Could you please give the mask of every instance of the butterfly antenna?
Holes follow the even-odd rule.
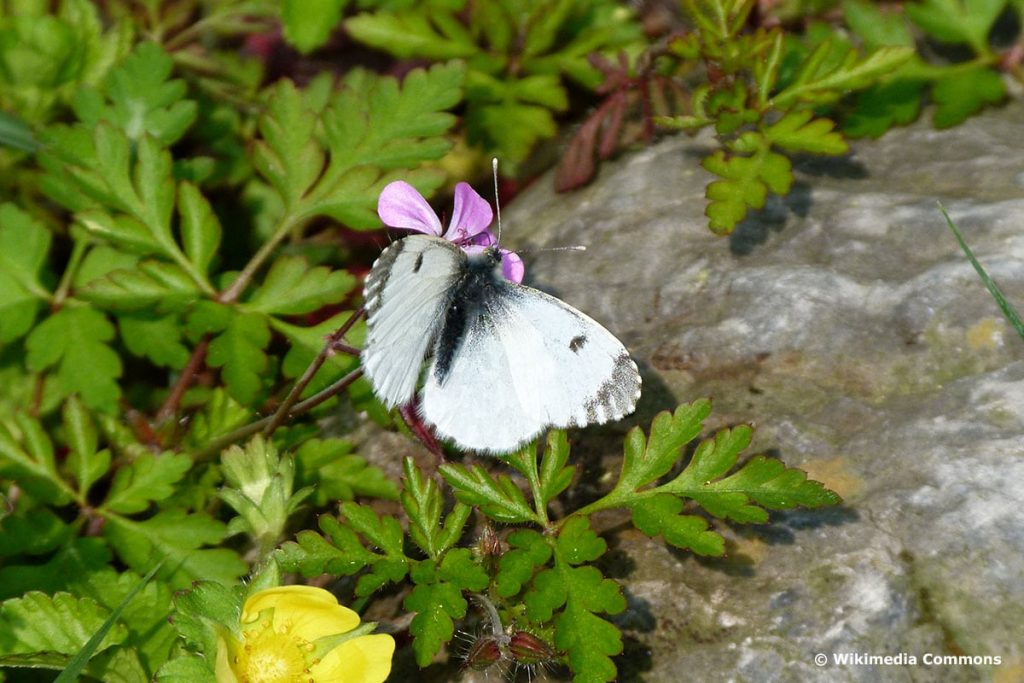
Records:
[[[498,194],[498,177],[497,173],[498,165],[498,160],[495,156],[492,160],[492,166],[494,190],[497,221],[497,231],[496,242],[500,245],[501,231],[501,225],[500,202]]]

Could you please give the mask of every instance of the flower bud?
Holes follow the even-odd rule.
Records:
[[[502,653],[496,638],[492,635],[484,635],[477,638],[470,646],[465,655],[465,667],[478,671],[482,671],[499,662],[502,658]]]
[[[513,660],[518,664],[528,666],[550,662],[555,659],[555,653],[551,646],[540,638],[528,632],[518,631],[512,634],[508,647],[509,652]]]

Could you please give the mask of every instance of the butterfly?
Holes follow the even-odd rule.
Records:
[[[636,365],[620,341],[597,322],[553,296],[507,278],[516,260],[495,244],[460,247],[458,240],[442,239],[435,215],[428,234],[407,236],[383,250],[364,282],[368,335],[361,354],[364,371],[376,395],[389,409],[414,400],[425,360],[430,360],[419,396],[419,414],[440,435],[465,450],[494,454],[511,453],[548,428],[580,427],[619,419],[634,411],[642,384]],[[455,215],[460,215],[460,197],[457,189]],[[474,201],[463,189],[464,204]]]

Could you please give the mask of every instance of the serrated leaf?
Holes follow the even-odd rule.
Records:
[[[624,610],[626,605],[619,586],[613,580],[604,578],[595,567],[587,566],[576,568],[560,567],[562,580],[567,590],[565,609],[555,622],[555,646],[566,653],[570,667],[577,681],[597,682],[612,681],[617,677],[617,670],[610,657],[621,653],[623,648],[620,631],[612,624],[597,616],[598,613],[616,614]]]
[[[843,131],[851,137],[866,137],[877,138],[894,126],[909,124],[916,119],[921,109],[922,95],[925,85],[923,81],[904,79],[897,79],[873,87],[858,94],[855,100],[854,108],[843,121]]]
[[[182,479],[192,466],[191,458],[185,454],[168,453],[158,454],[145,454],[119,469],[115,475],[104,504],[104,508],[123,514],[129,514],[143,511],[153,502],[166,499],[174,493],[174,485]]]
[[[548,435],[539,470],[540,482],[541,504],[545,506],[562,492],[570,485],[576,470],[575,466],[567,465],[570,449],[567,437],[563,430],[553,430]]]
[[[979,54],[988,54],[988,35],[994,23],[1006,5],[1006,0],[923,0],[908,4],[905,10],[910,19],[925,31],[941,41],[953,43],[967,43]]]
[[[415,168],[424,162],[441,158],[452,146],[445,136],[457,119],[447,111],[461,100],[465,67],[455,62],[425,70],[417,68],[406,75],[400,86],[395,79],[375,75],[357,68],[347,74],[323,115],[323,126],[331,154],[330,163],[308,199],[308,211],[329,216],[358,229],[377,228],[380,224],[376,211],[376,198],[383,186],[396,177],[381,171]],[[403,173],[401,177],[422,192],[431,192],[439,186],[444,176],[439,172],[425,168]]]
[[[88,308],[76,307],[65,307],[34,328],[26,340],[28,367],[37,373],[56,366],[57,379],[66,394],[79,394],[86,405],[95,410],[108,412],[116,410],[121,391],[115,380],[121,375],[122,367],[119,357],[107,343],[114,337],[114,328],[102,313]]]
[[[313,137],[317,118],[306,107],[299,92],[291,81],[281,80],[275,86],[268,100],[265,112],[258,123],[262,139],[256,142],[253,153],[253,165],[267,179],[280,195],[287,210],[292,210],[321,173],[324,163],[324,153]]]
[[[216,683],[216,677],[214,672],[208,664],[209,660],[198,654],[190,655],[186,654],[169,659],[156,673],[155,680],[159,683]]]
[[[181,369],[187,362],[190,356],[188,348],[182,343],[181,321],[178,315],[157,315],[149,313],[138,312],[118,316],[118,325],[121,338],[129,352],[137,356],[147,358],[156,365],[173,369]]]
[[[233,582],[248,569],[234,551],[223,548],[203,548],[203,546],[220,544],[226,534],[226,526],[203,513],[189,514],[179,509],[160,512],[152,518],[144,521],[133,520],[114,514],[108,515],[103,532],[112,547],[126,564],[137,571],[147,570],[156,562],[164,562],[159,576],[176,588],[184,588],[196,579],[208,579],[229,583]]]
[[[413,647],[417,662],[421,668],[427,666],[444,644],[451,640],[454,634],[454,620],[465,617],[468,605],[459,588],[452,583],[440,582],[438,583],[417,585],[405,599],[404,604],[405,609],[418,612],[410,624],[409,631],[414,635]]]
[[[345,28],[354,38],[370,46],[385,50],[398,57],[422,57],[439,61],[472,56],[481,50],[466,31],[461,31],[449,12],[433,7],[410,8],[398,12],[379,11],[375,13],[362,13],[345,21]]]
[[[104,276],[93,280],[76,293],[79,298],[95,304],[100,307],[116,311],[157,310],[163,311],[178,310],[197,299],[200,293],[190,275],[177,265],[162,261],[143,260],[135,268],[113,270]]]
[[[752,156],[727,155],[723,150],[718,150],[702,161],[703,168],[723,178],[708,184],[705,193],[709,201],[705,213],[710,218],[709,227],[716,233],[729,234],[751,208],[762,209],[769,189],[776,194],[785,194],[789,191],[793,178],[791,163],[785,156],[770,151],[762,150]]]
[[[51,597],[39,592],[30,592],[22,597],[5,601],[0,607],[0,666],[30,666],[59,669],[64,667],[102,625],[110,612],[90,598],[78,598],[68,593],[58,593]],[[116,625],[106,635],[96,650],[102,650],[124,641],[128,630],[122,625]]]
[[[834,122],[826,118],[814,118],[813,112],[805,109],[788,112],[781,120],[763,130],[765,138],[778,147],[791,153],[802,152],[831,155],[845,154],[849,148],[842,136],[834,130]]]
[[[62,520],[48,507],[41,506],[28,512],[18,510],[0,519],[0,558],[10,558],[25,555],[41,555],[49,553],[69,541],[76,531]]]
[[[240,587],[230,587],[210,580],[202,580],[197,582],[188,590],[176,592],[173,598],[174,611],[171,618],[177,631],[189,645],[201,652],[216,652],[218,636],[226,629],[234,629],[240,623],[244,590]]]
[[[843,15],[846,23],[861,39],[868,50],[885,46],[906,46],[913,47],[914,41],[901,12],[883,12],[873,3],[862,0],[844,0],[843,5]]]
[[[109,104],[95,90],[82,90],[75,102],[75,112],[87,126],[94,127],[102,120],[115,124],[133,140],[137,140],[148,134],[154,137],[165,147],[179,140],[195,119],[197,112],[196,103],[184,98],[188,88],[183,80],[168,80],[173,68],[173,60],[156,44],[147,42],[141,44],[108,75],[106,87]]]
[[[351,453],[351,443],[339,439],[311,439],[302,445],[295,455],[298,481],[304,486],[314,486],[313,500],[318,505],[324,505],[329,501],[347,501],[359,496],[397,501],[399,494],[398,488],[379,467],[369,464],[365,458]]]
[[[324,44],[339,21],[343,10],[348,0],[284,0],[281,9],[281,17],[285,39],[305,55]]]
[[[56,505],[66,504],[72,497],[72,492],[58,471],[52,442],[39,421],[22,413],[17,413],[9,424],[0,424],[0,473],[16,481],[29,492],[43,501]]]
[[[400,498],[409,520],[409,536],[426,554],[435,559],[440,551],[438,540],[443,502],[442,494],[433,479],[426,477],[415,465],[411,458],[406,458],[403,463],[405,478],[404,486]]]
[[[6,563],[0,570],[0,599],[22,596],[28,591],[37,590],[50,594],[60,591],[77,591],[76,580],[83,576],[97,572],[110,565],[112,559],[112,553],[103,539],[91,537],[89,538],[73,538],[58,549],[46,562],[40,563],[36,561],[24,564]]]
[[[939,79],[933,86],[932,96],[936,106],[933,116],[933,122],[937,128],[947,128],[958,124],[987,106],[1000,103],[1006,98],[1006,87],[999,72],[981,67],[967,71],[959,72]]]
[[[712,556],[722,556],[725,551],[724,538],[715,532],[708,530],[708,522],[700,516],[679,514],[684,505],[683,500],[671,494],[660,494],[641,500],[631,505],[633,523],[636,528],[651,537],[662,535],[665,541],[677,547],[691,550],[699,555]]]
[[[499,595],[505,598],[513,597],[521,591],[523,586],[529,582],[537,569],[544,566],[552,555],[552,548],[540,533],[527,529],[521,529],[510,534],[507,540],[511,548],[500,559],[499,570],[496,580],[496,588]]]
[[[532,521],[535,517],[535,513],[528,504],[522,492],[507,475],[499,475],[496,479],[481,466],[475,465],[469,468],[457,464],[449,463],[439,466],[440,474],[452,488],[456,498],[465,504],[479,506],[488,516],[497,521],[509,523]]]
[[[328,304],[339,303],[356,286],[356,278],[346,271],[330,269],[324,266],[310,267],[303,257],[283,256],[274,263],[261,285],[247,302],[246,307],[268,314],[293,315],[313,312]]]
[[[702,399],[689,404],[680,405],[674,413],[663,412],[656,415],[651,425],[649,442],[640,428],[630,430],[624,444],[624,457],[620,477],[615,487],[616,491],[635,491],[667,474],[679,459],[681,448],[698,436],[705,420],[711,412],[710,400]]]
[[[827,42],[821,44],[814,54],[821,53],[819,60],[805,63],[795,81],[773,97],[772,102],[778,109],[787,109],[797,100],[815,103],[832,102],[849,91],[862,89],[891,74],[914,57],[915,52],[912,47],[900,46],[884,47],[874,50],[862,58],[853,50],[847,52],[845,58],[836,64],[824,64],[824,56],[830,47]]]
[[[62,412],[65,438],[70,450],[67,460],[67,467],[72,473],[78,485],[78,494],[85,501],[92,485],[106,473],[110,465],[111,459],[110,451],[106,449],[98,450],[98,434],[94,423],[88,412],[77,398],[73,396],[66,401]]]
[[[50,292],[42,285],[40,277],[48,255],[51,239],[49,231],[40,223],[13,204],[5,203],[0,206],[0,344],[12,341],[22,336],[32,327],[39,309],[50,297]]]
[[[571,517],[561,528],[556,543],[556,549],[561,560],[572,565],[581,564],[594,561],[607,550],[607,543],[590,528],[588,520],[584,517]]]
[[[270,332],[265,317],[254,313],[237,313],[233,312],[222,332],[211,340],[207,354],[207,364],[212,367],[222,368],[222,377],[231,396],[246,405],[254,402],[262,388],[262,374],[267,370],[268,358],[264,350],[270,341]]]
[[[840,498],[817,482],[807,480],[805,472],[795,469],[788,469],[779,461],[761,456],[754,457],[734,474],[721,478],[736,465],[739,454],[749,445],[752,430],[744,425],[735,428],[720,430],[713,440],[704,441],[698,448],[689,464],[677,478],[660,489],[696,501],[712,515],[742,523],[764,523],[768,517],[765,509],[784,509],[799,505],[814,507],[838,503]]]
[[[185,255],[194,266],[196,271],[205,275],[208,271],[210,264],[220,245],[222,232],[219,220],[212,210],[209,203],[195,185],[183,181],[178,188],[178,209],[181,219],[179,230]]]

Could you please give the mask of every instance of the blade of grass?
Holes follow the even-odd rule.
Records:
[[[76,655],[71,659],[66,667],[55,680],[54,683],[72,683],[78,680],[87,664],[106,635],[118,620],[121,614],[138,592],[152,579],[164,562],[160,562],[149,571],[131,591],[127,594],[97,631],[93,635]]]
[[[23,120],[5,112],[0,111],[0,145],[26,152],[34,152],[38,146],[38,142],[36,141],[30,128]]]
[[[1014,307],[1008,302],[995,281],[990,277],[968,246],[963,236],[954,223],[943,205],[939,202],[939,208],[946,219],[947,223],[965,254],[1001,310],[1004,316],[1024,340],[1024,324]]]

